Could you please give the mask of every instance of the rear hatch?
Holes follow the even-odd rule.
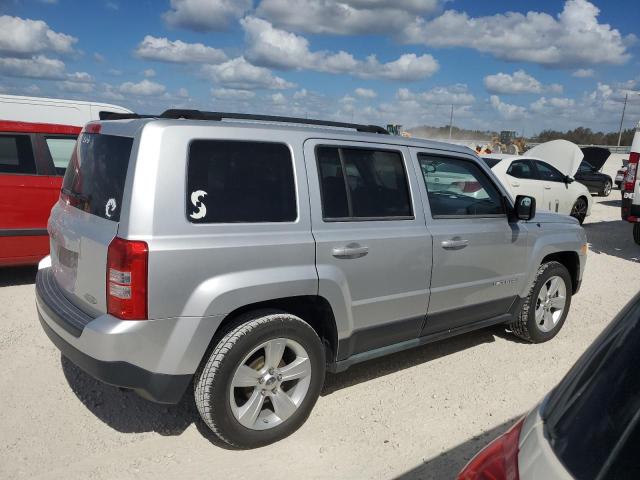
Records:
[[[49,221],[50,247],[53,271],[58,284],[67,298],[78,307],[88,313],[98,315],[106,312],[106,268],[108,247],[118,231],[124,188],[134,138],[83,132],[79,138],[64,178],[60,200],[54,207]]]

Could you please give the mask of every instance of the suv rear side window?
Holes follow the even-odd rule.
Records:
[[[36,169],[31,140],[30,135],[0,135],[0,173],[29,174],[36,174]]]
[[[119,221],[124,186],[134,138],[97,134],[83,133],[78,139],[77,147],[73,152],[70,162],[63,181],[62,192],[65,199],[72,205],[91,214],[113,221]]]
[[[390,219],[413,219],[408,183],[402,156],[398,151],[377,150],[373,149],[321,146],[316,149],[316,155],[322,195],[323,219],[330,221]]]
[[[425,184],[433,218],[446,217],[491,216],[505,214],[500,192],[483,171],[473,161],[447,157],[419,154],[418,157]]]
[[[191,223],[248,223],[271,222],[291,222],[297,219],[296,193],[292,160],[289,148],[285,144],[262,142],[218,140],[195,140],[190,144],[187,177],[186,215]]]

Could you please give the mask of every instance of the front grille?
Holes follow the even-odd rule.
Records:
[[[87,324],[95,318],[81,310],[67,299],[56,282],[52,268],[46,268],[38,271],[36,279],[36,294],[40,300],[40,306],[56,324],[75,337],[79,337]]]

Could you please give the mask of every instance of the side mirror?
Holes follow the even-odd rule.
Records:
[[[564,178],[564,183],[568,185],[574,182],[574,179],[571,177],[567,175]]]
[[[528,221],[535,217],[536,209],[536,200],[534,197],[523,195],[518,195],[515,200],[515,215],[518,220],[524,220]]]

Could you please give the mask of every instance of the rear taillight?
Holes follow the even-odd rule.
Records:
[[[519,442],[520,433],[524,422],[524,418],[522,418],[505,433],[493,441],[471,459],[470,461],[458,475],[458,480],[519,480],[518,464]]]
[[[624,179],[624,185],[623,190],[633,192],[635,189],[635,182],[637,177],[638,165],[640,158],[640,153],[636,152],[630,152],[629,162],[625,178]]]
[[[148,247],[146,242],[125,240],[115,236],[108,248],[107,261],[107,285],[106,289],[107,301],[107,313],[124,320],[142,320],[147,319],[147,289],[148,267]]]

